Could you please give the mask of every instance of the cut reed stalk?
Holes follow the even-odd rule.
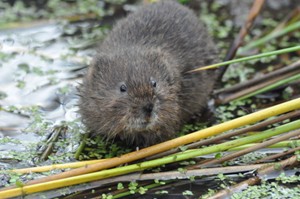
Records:
[[[228,142],[209,147],[191,151],[187,151],[177,154],[173,155],[163,158],[140,163],[122,167],[86,174],[79,176],[72,177],[39,184],[29,185],[25,185],[24,187],[1,191],[0,196],[7,197],[13,197],[18,196],[24,194],[28,194],[47,190],[78,184],[97,180],[125,174],[133,172],[139,171],[174,162],[176,162],[192,158],[197,156],[204,155],[226,150],[235,147],[249,143],[260,141],[267,138],[289,131],[300,128],[300,120],[299,120],[268,130],[263,133],[249,136]]]
[[[25,185],[28,185],[51,181],[80,175],[97,171],[114,167],[122,164],[127,163],[147,157],[174,148],[208,137],[230,130],[236,128],[249,124],[277,115],[288,112],[294,110],[300,109],[300,98],[298,98],[260,111],[214,126],[177,138],[156,145],[123,155],[124,156],[109,159],[104,161],[100,163],[89,165],[83,168],[79,168],[69,171],[39,179],[30,181]]]

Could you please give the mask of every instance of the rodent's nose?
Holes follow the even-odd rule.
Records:
[[[154,106],[153,103],[149,103],[143,107],[143,110],[145,113],[150,115],[152,112]]]

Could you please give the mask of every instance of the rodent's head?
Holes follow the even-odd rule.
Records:
[[[166,53],[161,52],[159,49],[154,50],[136,49],[127,49],[119,52],[109,53],[99,53],[94,60],[79,90],[81,95],[80,110],[85,125],[93,132],[102,134],[109,138],[119,137],[129,142],[134,142],[147,145],[168,138],[173,131],[178,128],[180,122],[179,115],[179,95],[180,85],[178,80],[179,76],[179,72],[172,58]]]

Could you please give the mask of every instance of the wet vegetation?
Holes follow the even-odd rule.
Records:
[[[86,165],[59,167],[31,172],[13,172],[9,170],[59,164],[88,160],[118,157],[136,149],[126,146],[119,142],[111,143],[100,137],[89,137],[78,114],[76,89],[95,52],[96,46],[109,32],[115,21],[138,8],[140,1],[128,0],[70,0],[66,1],[52,0],[31,1],[8,0],[0,2],[0,162],[0,187],[12,186],[23,187],[27,181],[55,174]],[[271,117],[260,123],[229,131],[233,135],[226,137],[216,137],[180,147],[115,168],[116,171],[137,168],[136,172],[122,176],[107,174],[115,177],[68,187],[57,190],[30,194],[26,198],[115,198],[199,198],[217,198],[226,189],[231,198],[295,198],[300,195],[299,180],[299,135],[292,130],[298,130],[299,106],[294,111],[277,117]],[[255,112],[294,99],[300,99],[300,64],[299,60],[300,50],[296,51],[233,64],[228,67],[213,95],[214,105],[210,107],[213,113],[207,116],[206,123],[185,125],[178,137]],[[230,58],[238,58],[291,47],[299,46],[300,36],[300,5],[297,0],[279,1],[267,1],[253,21],[252,29],[247,30],[241,46]],[[240,30],[246,23],[253,2],[216,0],[210,1],[185,0],[180,2],[192,8],[206,24],[220,51],[220,59],[225,60],[235,46]],[[252,146],[250,142],[241,146],[226,148],[225,143],[244,138],[255,138],[255,135],[273,131],[288,128],[285,132],[295,133],[289,137],[276,142],[277,146],[271,148],[267,146],[242,154],[236,154],[230,159],[222,160],[226,156]],[[221,144],[217,147],[225,146],[224,150],[214,150],[213,144]],[[157,160],[158,166],[150,167],[151,160]],[[169,161],[168,156],[173,160],[183,157],[182,161]],[[276,163],[277,166],[267,167],[267,163]],[[189,159],[191,153],[199,154]],[[242,185],[248,185],[246,189],[241,189]],[[4,189],[0,189],[0,198],[3,193]],[[204,151],[212,150],[209,154]]]

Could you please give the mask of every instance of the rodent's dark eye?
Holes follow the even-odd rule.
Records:
[[[156,80],[151,77],[150,80],[152,87],[154,87],[154,89],[157,85],[157,84]]]
[[[151,83],[154,88],[158,85],[157,84],[156,81],[152,80]]]
[[[122,92],[126,92],[127,90],[127,86],[124,84],[123,83],[120,87],[120,91]]]

